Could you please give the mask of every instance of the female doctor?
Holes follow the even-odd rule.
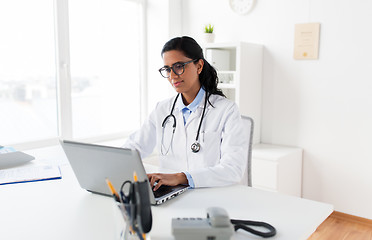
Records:
[[[151,154],[155,146],[160,154],[160,168],[171,169],[177,173],[171,174],[159,173],[147,174],[151,185],[155,191],[162,185],[169,185],[188,184],[191,188],[221,186],[240,182],[245,171],[247,160],[247,141],[242,129],[242,124],[240,115],[237,105],[225,97],[221,90],[217,88],[218,79],[216,70],[204,59],[202,49],[195,40],[190,37],[184,36],[171,39],[165,44],[161,52],[164,66],[158,70],[162,76],[167,79],[176,91],[178,95],[158,103],[155,108],[139,130],[131,135],[123,147],[137,149],[143,158]]]

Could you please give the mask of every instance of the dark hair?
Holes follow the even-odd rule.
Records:
[[[217,88],[218,80],[217,72],[213,66],[208,63],[205,59],[203,55],[203,51],[199,44],[192,38],[187,36],[183,36],[181,37],[177,37],[172,39],[165,43],[161,52],[162,57],[164,53],[173,50],[177,50],[182,52],[187,57],[196,60],[202,59],[204,61],[204,65],[202,71],[199,76],[199,80],[201,85],[207,94],[208,100],[209,103],[209,96],[214,94],[226,97],[221,90]]]

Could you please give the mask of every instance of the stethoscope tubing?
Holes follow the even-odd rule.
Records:
[[[170,114],[165,117],[162,123],[162,128],[163,128],[162,132],[161,145],[161,154],[163,155],[167,155],[171,147],[176,126],[176,118],[173,113],[175,106],[175,105],[180,94],[181,93],[178,93],[174,101],[171,109]],[[164,143],[163,145],[164,132],[165,126],[168,121],[169,117],[170,118],[174,119],[172,128],[173,128],[171,141],[170,145],[166,151],[164,154],[163,149]],[[204,106],[201,118],[199,124],[195,141],[191,146],[191,148],[192,152],[196,153],[200,151],[200,147],[199,138],[201,126],[205,115],[205,112],[208,98],[207,93],[206,91],[205,94],[205,99]]]

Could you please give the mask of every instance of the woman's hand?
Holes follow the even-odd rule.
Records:
[[[153,186],[153,190],[156,191],[159,187],[163,185],[174,186],[181,184],[188,184],[188,181],[186,175],[183,173],[168,174],[158,173],[152,173],[147,175],[151,185],[152,188]],[[158,184],[156,184],[154,188],[154,185],[156,183]]]

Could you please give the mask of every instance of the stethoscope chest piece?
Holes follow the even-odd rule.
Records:
[[[197,142],[196,142],[192,144],[191,147],[192,152],[195,153],[199,152],[200,148],[200,144]]]
[[[161,149],[161,154],[163,155],[167,155],[171,147],[171,143],[173,142],[173,137],[175,132],[176,124],[176,118],[173,114],[173,111],[175,107],[175,105],[180,94],[178,94],[175,99],[172,106],[171,111],[169,115],[165,117],[162,124],[163,132],[162,130]],[[191,149],[193,153],[197,153],[199,152],[201,147],[199,142],[198,141],[201,127],[204,117],[207,103],[208,97],[207,93],[205,93],[205,99],[204,106],[196,136],[195,142],[191,145]],[[170,142],[169,148],[165,148],[163,140],[164,136],[164,130],[168,122],[171,122],[173,119],[173,124],[172,129],[173,127],[172,136]],[[164,147],[164,152],[163,150]]]

